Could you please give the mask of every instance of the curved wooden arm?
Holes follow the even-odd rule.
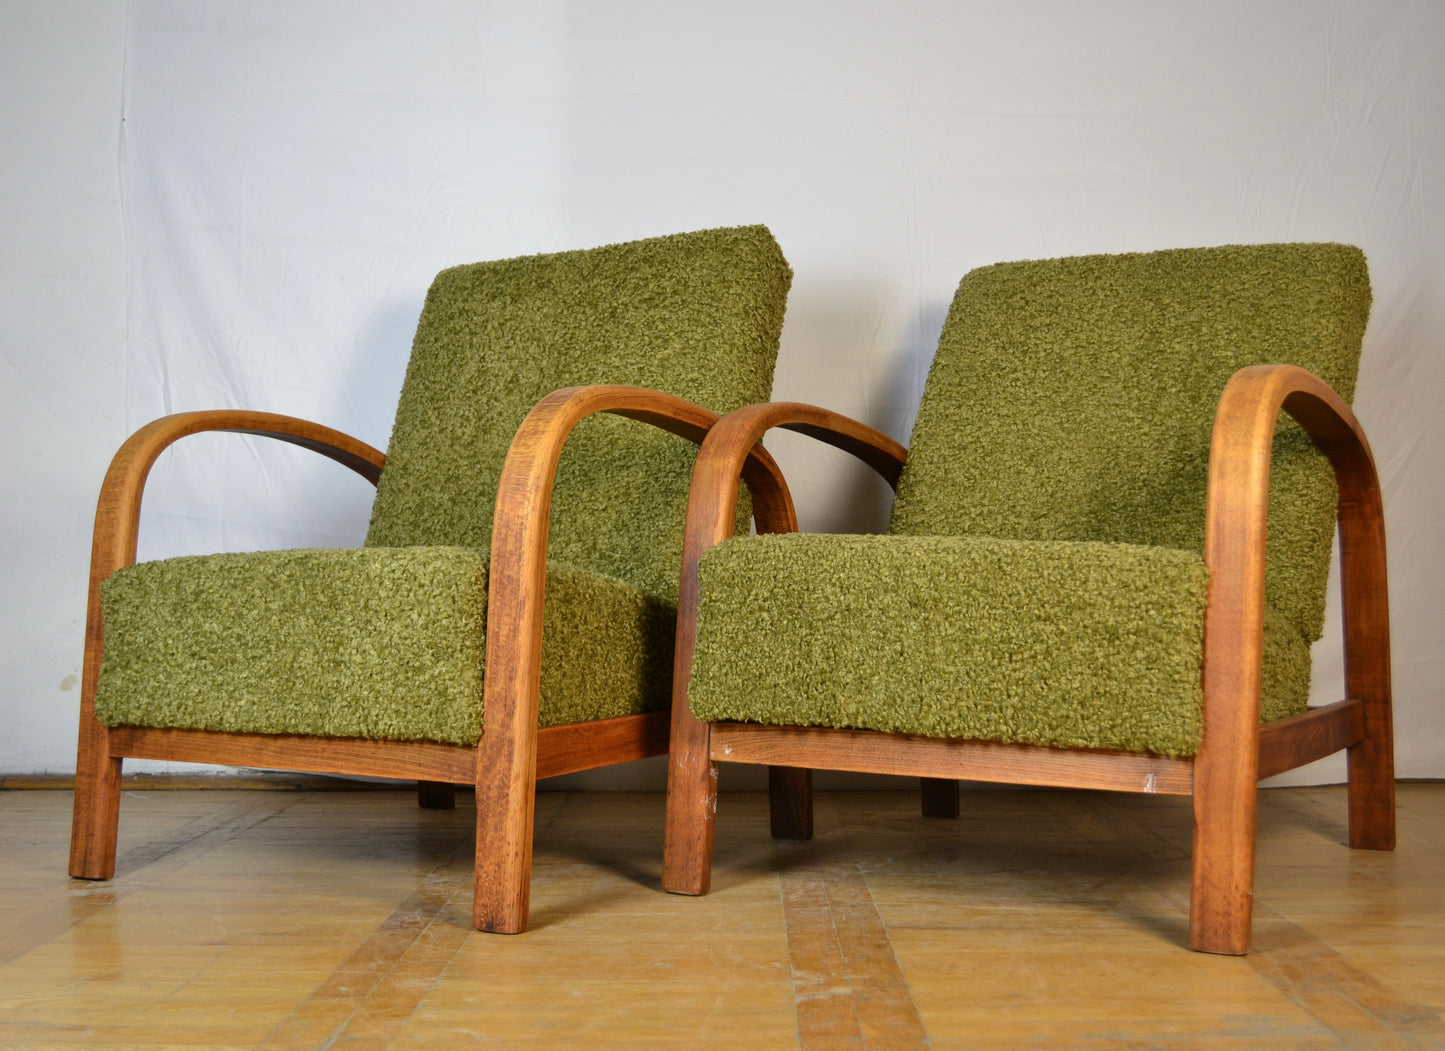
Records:
[[[206,431],[229,431],[266,436],[310,449],[344,465],[376,484],[385,462],[384,454],[363,442],[328,427],[289,416],[243,410],[215,410],[172,414],[156,420],[135,431],[116,452],[104,478],[97,510],[91,574],[102,580],[116,569],[135,563],[140,507],[148,473],[163,450],[181,438]]]
[[[1269,473],[1276,422],[1281,408],[1295,418],[1332,464],[1337,482],[1345,629],[1347,695],[1360,698],[1389,697],[1388,611],[1383,511],[1376,469],[1364,431],[1346,403],[1321,379],[1294,365],[1266,365],[1245,368],[1234,374],[1220,399],[1212,437],[1206,518],[1205,558],[1211,574],[1209,606],[1205,624],[1206,699],[1213,697],[1215,725],[1206,704],[1205,735],[1224,732],[1218,721],[1236,716],[1240,730],[1256,730],[1263,629],[1266,532]],[[1253,706],[1252,714],[1234,709]]]
[[[684,558],[684,594],[690,593],[688,577],[691,573],[691,596],[695,600],[696,562],[707,549],[731,535],[735,519],[738,477],[746,462],[745,458],[768,430],[778,427],[803,433],[854,455],[881,475],[895,490],[908,451],[887,435],[839,413],[804,403],[772,402],[747,406],[726,415],[706,438],[700,451],[690,490]],[[766,522],[759,515],[758,532],[796,531],[796,520]]]
[[[1350,748],[1350,844],[1388,850],[1393,844],[1393,773],[1386,565],[1382,501],[1375,466],[1364,431],[1345,402],[1322,379],[1289,364],[1245,367],[1231,378],[1220,399],[1212,435],[1206,517],[1205,559],[1211,573],[1204,627],[1203,738],[1194,762],[1195,825],[1190,944],[1207,951],[1241,953],[1248,949],[1259,752],[1259,709],[1262,675],[1268,485],[1276,422],[1282,408],[1298,422],[1331,463],[1337,479],[1347,695],[1360,705],[1364,737]]]
[[[135,563],[140,510],[147,475],[162,451],[178,439],[204,431],[232,431],[267,436],[311,449],[339,462],[376,483],[386,460],[384,454],[363,442],[328,427],[287,416],[242,410],[213,410],[169,415],[148,424],[129,436],[114,456],[103,481],[97,507],[87,601],[86,633],[82,670],[75,812],[71,849],[71,874],[88,878],[110,878],[114,870],[116,840],[115,835],[121,759],[110,755],[107,730],[95,717],[94,702],[104,644],[100,584],[116,570]]]
[[[339,462],[376,483],[386,460],[384,454],[363,442],[328,427],[289,416],[243,410],[215,410],[173,414],[154,421],[138,429],[122,445],[113,458],[102,483],[95,519],[87,610],[86,652],[83,669],[82,705],[91,700],[98,677],[103,631],[101,623],[99,584],[114,572],[135,562],[141,504],[147,475],[162,451],[180,438],[206,431],[230,431],[267,436],[311,449]]]
[[[690,895],[708,892],[713,825],[711,817],[716,801],[716,766],[710,759],[710,728],[692,714],[687,698],[696,641],[700,557],[710,548],[733,534],[738,477],[750,452],[769,428],[779,427],[804,433],[857,456],[896,488],[907,450],[885,434],[841,414],[803,403],[759,403],[727,414],[712,430],[704,442],[695,467],[689,496],[674,659],[672,718],[669,749],[669,806],[665,844],[665,888]],[[780,823],[787,802],[772,791],[774,828],[792,827],[790,834],[804,839],[811,835],[810,803]],[[758,532],[796,532],[796,517],[791,514],[773,519],[757,515]],[[806,774],[796,771],[782,777],[792,779],[794,800],[807,797]],[[693,797],[707,800],[700,815],[671,801]],[[797,812],[807,816],[797,823]]]
[[[566,439],[577,422],[594,413],[605,412],[641,420],[700,444],[719,418],[715,413],[676,397],[646,388],[601,385],[565,388],[554,392],[538,403],[515,434],[500,477],[494,517],[489,580],[482,740],[477,757],[478,883],[521,888],[521,898],[485,902],[480,892],[474,900],[474,922],[478,929],[509,932],[525,928],[535,782],[546,553],[553,478]],[[759,522],[795,522],[791,499],[778,466],[761,447],[747,449],[738,473],[748,485]]]

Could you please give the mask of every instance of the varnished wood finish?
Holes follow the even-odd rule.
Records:
[[[1206,517],[1205,558],[1211,573],[1204,634],[1204,734],[1195,762],[1195,838],[1192,895],[1191,946],[1201,951],[1240,954],[1248,951],[1253,888],[1256,785],[1260,775],[1259,699],[1262,673],[1268,485],[1276,422],[1282,409],[1295,418],[1332,463],[1339,488],[1341,549],[1352,553],[1340,566],[1345,579],[1346,689],[1363,704],[1367,744],[1355,745],[1362,759],[1352,762],[1351,814],[1366,813],[1357,825],[1370,831],[1356,838],[1352,819],[1352,845],[1393,846],[1393,744],[1390,728],[1389,668],[1383,518],[1375,469],[1365,434],[1347,405],[1322,380],[1295,366],[1277,365],[1242,368],[1228,383],[1217,408],[1211,448]]]
[[[690,490],[684,545],[676,639],[663,884],[671,892],[694,895],[708,894],[717,796],[717,773],[709,726],[696,718],[686,703],[695,645],[699,558],[710,548],[733,533],[739,477],[764,434],[776,426],[809,434],[856,455],[896,487],[906,453],[902,446],[881,432],[828,410],[796,403],[767,403],[743,408],[725,416],[710,433],[698,455]],[[797,521],[788,490],[780,475],[748,481],[758,533],[797,532]],[[773,804],[779,827],[811,828],[811,817],[803,817],[808,802],[802,798]]]
[[[727,535],[740,458],[773,425],[803,431],[856,453],[895,483],[907,451],[869,428],[826,411],[792,404],[753,406],[725,417],[702,445],[689,508],[675,675],[664,886],[690,895],[707,893],[716,796],[716,760],[1019,783],[1192,795],[1195,819],[1190,946],[1202,951],[1240,955],[1249,949],[1258,780],[1347,748],[1350,756],[1350,845],[1388,850],[1394,843],[1394,798],[1384,537],[1379,487],[1367,440],[1349,408],[1319,378],[1290,365],[1241,369],[1227,386],[1216,414],[1211,451],[1205,557],[1211,576],[1204,637],[1204,732],[1199,754],[1191,761],[1143,755],[816,728],[700,723],[686,702],[696,624],[698,561],[706,550]],[[1332,463],[1338,480],[1348,700],[1260,728],[1259,707],[1263,645],[1265,546],[1270,456],[1280,410],[1296,418]],[[924,813],[952,809],[942,787],[925,787]]]
[[[1046,748],[1032,745],[856,730],[727,722],[712,724],[712,757],[718,761],[777,764],[787,761],[816,768],[869,773],[1061,787],[1076,787],[1175,795],[1191,794],[1191,762],[1144,754],[1098,750]]]
[[[121,726],[109,729],[111,756],[183,762],[201,762],[242,767],[407,779],[452,789],[456,783],[471,784],[477,780],[477,749],[471,746],[422,741],[397,741],[300,735],[233,733],[188,729]],[[537,777],[546,778],[664,754],[667,749],[669,713],[661,711],[538,729],[537,736]]]
[[[1262,780],[1299,767],[1359,744],[1365,739],[1364,704],[1356,699],[1346,699],[1330,705],[1312,708],[1301,714],[1262,724],[1259,731],[1258,777]]]
[[[231,431],[274,438],[321,453],[376,483],[385,464],[385,455],[362,442],[324,425],[276,414],[238,410],[180,413],[158,419],[136,431],[115,454],[101,486],[95,521],[87,604],[86,634],[81,687],[75,805],[73,816],[69,871],[75,878],[108,879],[114,874],[121,759],[112,747],[107,729],[95,717],[94,702],[104,641],[99,585],[116,570],[135,563],[141,503],[146,479],[160,452],[183,437],[207,431]]]
[[[421,741],[393,741],[299,735],[232,733],[189,729],[132,727],[123,726],[110,729],[112,755],[166,761],[208,763],[239,767],[381,777],[451,783],[470,783],[475,780],[476,749],[471,747]]]
[[[538,689],[546,540],[552,478],[565,438],[579,418],[604,411],[635,418],[700,443],[717,415],[682,400],[637,387],[571,387],[544,400],[524,423],[510,451],[499,487],[491,562],[484,732],[480,746],[129,727],[108,730],[94,716],[94,696],[103,644],[98,584],[117,569],[134,564],[141,499],[147,474],[162,450],[181,437],[207,430],[236,431],[278,438],[325,454],[375,482],[386,464],[384,454],[329,428],[283,416],[234,410],[165,417],[136,432],[118,451],[101,489],[93,551],[70,869],[72,876],[106,880],[114,875],[122,758],[129,757],[415,779],[423,805],[451,806],[456,783],[475,783],[479,802],[474,918],[481,929],[515,932],[526,928],[534,788],[536,779],[664,754],[667,749],[670,713],[656,712],[538,730]],[[749,455],[742,474],[754,489],[761,516],[770,521],[793,513],[779,471],[760,447]]]
[[[473,920],[478,929],[513,934],[526,928],[537,757],[537,733],[546,553],[552,483],[564,443],[575,424],[592,413],[609,412],[637,419],[700,443],[718,416],[693,404],[656,391],[617,386],[563,388],[540,401],[520,427],[512,443],[500,477],[494,517],[489,595],[483,735],[479,748],[477,783],[477,862]],[[782,478],[771,458],[759,448],[743,452],[747,460],[733,476],[735,489],[741,474],[760,499],[763,516],[771,512]]]

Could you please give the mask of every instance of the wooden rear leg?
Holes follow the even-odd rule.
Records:
[[[960,794],[957,779],[920,778],[922,815],[926,818],[954,819],[958,817],[960,812]]]
[[[432,809],[450,810],[455,808],[456,785],[448,782],[417,781],[418,804],[421,808]]]
[[[1393,738],[1390,726],[1388,703],[1384,705],[1383,721],[1378,717],[1371,719],[1370,705],[1366,704],[1366,739],[1348,750],[1348,785],[1349,845],[1357,849],[1393,850],[1395,846],[1395,780],[1393,760]]]
[[[813,837],[812,770],[805,768],[771,766],[769,770],[770,825],[772,838],[806,841]]]

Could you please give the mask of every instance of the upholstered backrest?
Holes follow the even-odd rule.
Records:
[[[593,249],[455,267],[439,274],[426,297],[375,502],[367,544],[391,546],[434,544],[489,548],[498,477],[514,432],[537,401],[556,388],[596,382],[657,388],[721,413],[769,396],[791,270],[766,227],[754,226],[704,231]],[[549,558],[626,580],[651,594],[675,598],[687,491],[696,446],[643,423],[603,414],[582,420],[564,450],[554,489]]]
[[[890,527],[903,534],[974,534],[1021,539],[1103,540],[1202,550],[1208,450],[1217,400],[1230,375],[1245,365],[1279,362],[1296,364],[1324,378],[1346,401],[1352,398],[1370,298],[1366,260],[1357,248],[1328,244],[1285,244],[1184,250],[1000,264],[966,275],[955,297],[923,395]],[[1277,433],[1273,462],[1267,573],[1267,600],[1309,639],[1319,637],[1335,510],[1335,487],[1328,466],[1296,424],[1285,420]]]

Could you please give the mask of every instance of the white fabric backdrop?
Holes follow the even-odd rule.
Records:
[[[1445,6],[1400,0],[1147,3],[1017,0],[995,3],[557,3],[145,0],[130,4],[122,169],[129,283],[126,418],[131,428],[165,412],[236,405],[294,414],[340,427],[384,449],[422,294],[435,271],[458,262],[580,247],[714,225],[767,222],[796,270],[774,394],[850,412],[904,440],[950,295],[967,268],[1003,259],[1234,242],[1337,239],[1362,245],[1370,259],[1376,298],[1356,404],[1382,467],[1391,540],[1399,765],[1402,776],[1445,776],[1445,653],[1437,637],[1445,607],[1440,395],[1445,382],[1445,194],[1439,178],[1445,133]],[[159,464],[147,500],[140,556],[266,547],[358,544],[365,530],[371,488],[320,458],[246,438],[192,438]],[[805,528],[870,529],[885,521],[884,492],[847,460],[788,435],[772,443],[794,483]],[[1340,697],[1338,621],[1317,649],[1316,700]],[[1338,761],[1309,776],[1339,778]]]

